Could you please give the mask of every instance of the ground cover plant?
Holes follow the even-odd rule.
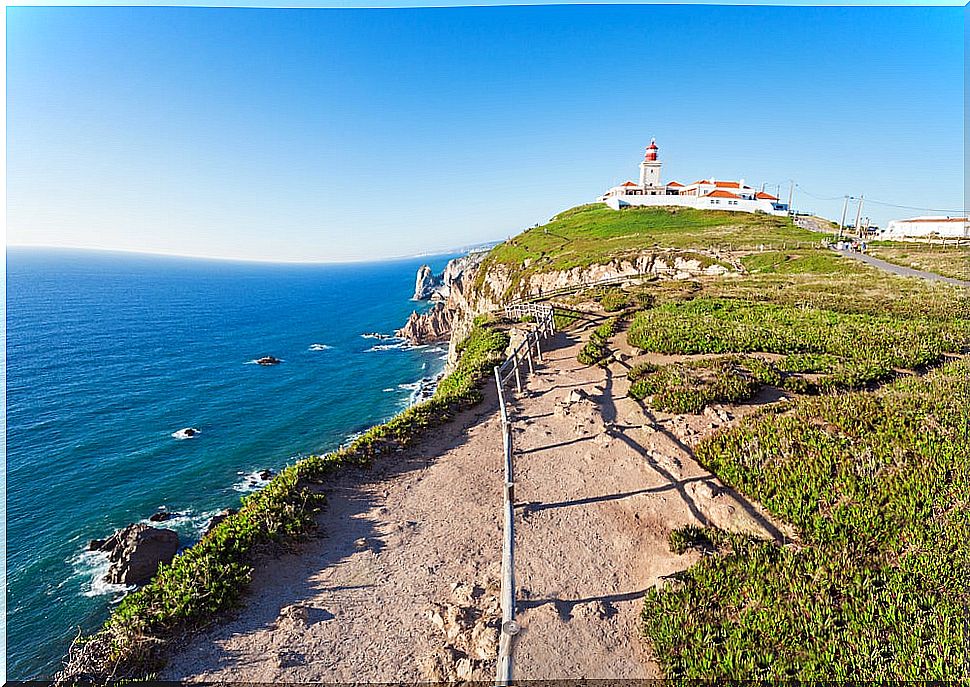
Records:
[[[918,377],[899,380],[876,391],[799,398],[787,407],[770,407],[732,428],[705,439],[697,448],[697,458],[724,481],[798,529],[799,544],[787,546],[714,531],[677,533],[670,542],[679,551],[708,541],[728,554],[706,557],[665,588],[647,593],[641,626],[669,678],[736,679],[966,679],[970,672],[970,497],[970,360],[962,359]]]
[[[890,242],[874,242],[869,245],[867,252],[873,256],[896,264],[936,273],[941,275],[963,280],[970,281],[970,243],[944,245],[922,242]]]
[[[637,313],[628,331],[629,344],[646,351],[673,354],[737,353],[822,354],[829,360],[838,359],[833,369],[817,381],[819,389],[852,389],[892,378],[897,368],[918,369],[941,362],[947,353],[957,353],[970,347],[970,320],[954,319],[949,321],[856,314],[726,299],[697,298],[686,302],[665,304]]]
[[[708,405],[719,402],[736,403],[752,398],[762,386],[762,381],[749,368],[745,359],[739,356],[725,356],[661,365],[642,363],[634,366],[628,373],[631,384],[628,394],[634,398],[648,401],[651,406],[657,409],[674,413],[699,413]],[[752,362],[752,366],[765,378],[770,367],[763,361]]]
[[[608,345],[610,339],[615,335],[620,319],[618,315],[606,320],[591,333],[589,340],[580,351],[577,357],[578,361],[587,365],[599,364],[606,360],[612,353]]]
[[[461,410],[481,401],[480,383],[490,377],[494,365],[499,364],[510,339],[506,333],[488,326],[481,319],[458,348],[459,360],[452,372],[442,379],[432,399],[406,409],[386,423],[374,427],[340,449],[324,455],[309,456],[281,470],[264,489],[243,498],[241,508],[213,528],[199,542],[177,555],[170,565],[163,565],[151,582],[124,598],[100,630],[73,646],[61,679],[72,682],[85,675],[96,679],[143,678],[161,668],[167,644],[181,634],[210,623],[220,613],[237,606],[246,591],[257,555],[295,542],[315,528],[315,517],[326,501],[320,488],[338,469],[367,466],[376,458],[410,445]]]

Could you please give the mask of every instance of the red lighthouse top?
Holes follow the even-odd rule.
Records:
[[[655,139],[652,138],[649,146],[647,147],[645,157],[645,161],[657,161],[658,147],[656,144]]]

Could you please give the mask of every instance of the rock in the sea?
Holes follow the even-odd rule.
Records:
[[[413,312],[404,326],[396,332],[397,336],[416,344],[426,344],[446,340],[450,334],[454,311],[447,309],[443,303],[437,302],[423,314]]]
[[[221,511],[214,516],[212,518],[209,522],[203,535],[204,536],[210,533],[214,528],[228,517],[238,512],[236,509],[228,508]]]
[[[273,471],[269,469],[264,469],[257,473],[260,479],[260,480],[267,481],[271,479],[274,475]]]
[[[88,551],[98,551],[102,550],[105,545],[106,540],[102,539],[91,539],[88,546]]]
[[[149,521],[154,522],[163,522],[171,519],[177,516],[179,513],[172,512],[165,510],[161,510],[148,517]]]
[[[142,524],[132,524],[116,532],[106,540],[99,550],[108,552],[111,565],[104,579],[109,583],[131,585],[139,585],[147,583],[156,572],[160,564],[171,562],[177,552],[179,544],[178,534],[171,530],[155,528]]]
[[[440,289],[443,283],[443,277],[434,275],[429,265],[421,265],[417,272],[413,300],[428,300],[436,296],[443,297],[448,294],[441,294]]]
[[[265,356],[256,360],[256,363],[263,366],[270,366],[280,364],[282,360],[273,356]]]

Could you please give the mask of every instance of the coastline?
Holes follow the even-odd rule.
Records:
[[[365,270],[226,265],[218,268],[189,261],[97,259],[91,265],[62,254],[32,252],[8,264],[8,422],[8,630],[8,668],[10,679],[44,679],[54,673],[77,630],[96,631],[128,589],[102,582],[108,557],[87,551],[91,538],[104,538],[133,522],[178,532],[181,549],[199,540],[211,518],[266,484],[255,477],[265,469],[279,470],[311,453],[330,452],[433,393],[434,379],[444,366],[445,349],[433,347],[367,352],[375,343],[360,334],[375,331],[391,333],[411,311],[410,282],[418,263],[375,264]],[[284,363],[270,368],[245,363],[270,352]],[[201,434],[186,441],[171,435],[182,427],[199,427]],[[164,522],[151,522],[149,517],[162,510],[180,515]],[[340,307],[359,312],[326,326]],[[255,295],[250,289],[254,279],[261,285]],[[337,376],[345,366],[352,374]]]
[[[213,618],[238,605],[249,588],[255,563],[267,554],[279,554],[289,550],[317,528],[316,515],[326,506],[325,487],[342,468],[368,468],[379,458],[403,449],[426,436],[428,431],[483,400],[479,388],[507,346],[508,336],[487,326],[477,326],[463,342],[461,359],[438,383],[430,399],[412,404],[385,422],[371,428],[346,445],[328,454],[308,456],[282,469],[263,488],[244,497],[241,510],[228,516],[195,544],[181,551],[169,565],[162,565],[150,583],[124,597],[100,630],[73,644],[65,660],[65,668],[54,677],[57,682],[69,682],[83,675],[141,678],[162,668],[169,643],[213,622]]]

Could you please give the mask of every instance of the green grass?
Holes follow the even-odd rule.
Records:
[[[943,246],[929,243],[907,242],[875,242],[867,249],[870,255],[896,264],[936,273],[945,276],[970,281],[970,244]]]
[[[195,545],[182,552],[168,565],[163,565],[150,583],[125,597],[99,632],[85,639],[81,650],[64,672],[67,679],[76,679],[81,673],[104,678],[141,678],[161,668],[167,646],[175,637],[210,623],[220,614],[237,606],[246,592],[258,554],[291,544],[314,529],[316,515],[326,502],[320,488],[335,471],[349,467],[366,467],[379,457],[411,445],[461,410],[481,401],[480,385],[501,360],[509,341],[506,333],[478,324],[459,347],[460,358],[454,370],[441,381],[432,400],[410,407],[386,423],[373,427],[346,447],[328,454],[311,456],[283,469],[264,489],[244,498],[239,512],[226,518]]]
[[[795,227],[789,219],[765,215],[684,208],[630,208],[615,212],[601,203],[576,207],[559,214],[545,225],[530,229],[492,249],[479,272],[479,287],[490,267],[502,265],[511,272],[512,291],[532,274],[605,263],[617,257],[636,256],[651,253],[671,264],[676,257],[699,261],[701,268],[713,265],[731,266],[717,258],[716,250],[755,249],[762,244],[780,248],[801,246],[806,249],[818,244],[824,236]]]
[[[680,303],[668,303],[637,314],[628,331],[629,344],[646,351],[674,354],[739,353],[822,354],[838,360],[833,370],[818,382],[820,388],[852,389],[892,378],[896,368],[919,369],[940,362],[946,353],[955,353],[970,348],[970,320],[943,321],[845,313],[735,300],[702,298]]]
[[[774,251],[769,251],[750,254],[741,258],[742,264],[749,273],[805,274],[834,274],[843,273],[846,268],[845,259],[827,250],[807,251],[803,250],[790,252]]]
[[[730,551],[729,555],[708,557],[681,575],[678,586],[647,593],[641,625],[668,677],[731,680],[754,679],[967,679],[970,668],[970,511],[970,360],[951,363],[923,377],[898,381],[875,392],[855,392],[798,399],[788,412],[772,407],[700,443],[696,457],[720,478],[798,529],[801,544],[790,548],[715,531],[680,533],[671,540],[682,549],[707,539]]]

